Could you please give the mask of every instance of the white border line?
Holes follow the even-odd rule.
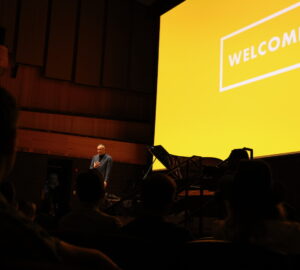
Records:
[[[224,40],[234,36],[252,28],[256,26],[272,19],[290,11],[298,7],[300,7],[300,2],[297,2],[291,6],[273,14],[258,21],[221,38],[220,41],[221,41],[220,48],[220,87],[219,91],[222,92],[239,86],[248,84],[252,82],[260,80],[295,69],[300,68],[300,63],[284,68],[271,72],[240,82],[235,84],[224,87],[223,86],[223,56]]]
[[[223,87],[221,87],[220,90],[221,92],[244,85],[248,84],[252,82],[264,79],[270,77],[293,70],[299,68],[300,68],[300,63],[284,68],[271,72],[255,77],[238,83],[229,86]]]
[[[270,20],[296,8],[300,6],[300,2],[296,2],[298,3],[294,4],[291,6],[273,14],[256,22],[245,27],[230,34],[221,38],[221,40],[223,40],[236,35],[254,27],[265,22]]]
[[[220,58],[221,56],[220,61],[220,87],[219,91],[222,92],[223,90],[223,46],[224,48],[223,44],[223,40],[221,38],[220,53]]]

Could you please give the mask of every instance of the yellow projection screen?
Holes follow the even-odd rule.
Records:
[[[169,153],[182,156],[190,156],[195,155],[225,159],[232,149],[245,147],[252,148],[255,156],[263,156],[300,151],[300,2],[285,0],[187,0],[161,17],[158,83],[155,135],[155,145],[163,145]]]

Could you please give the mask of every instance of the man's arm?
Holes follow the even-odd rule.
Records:
[[[88,168],[93,169],[94,167],[94,156],[91,161],[90,167]]]
[[[105,173],[105,179],[103,179],[107,182],[109,179],[110,173],[112,166],[112,164],[113,162],[111,157],[109,157],[107,161],[107,163]]]

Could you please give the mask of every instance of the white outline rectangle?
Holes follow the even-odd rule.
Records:
[[[220,87],[219,91],[221,92],[244,85],[248,84],[252,82],[261,80],[270,77],[293,70],[299,68],[300,68],[300,63],[294,64],[294,65],[279,69],[250,79],[237,83],[224,87],[223,86],[223,56],[224,40],[237,35],[256,26],[261,24],[281,15],[290,11],[298,7],[300,7],[300,2],[297,2],[291,6],[273,14],[258,21],[245,27],[230,34],[221,38],[220,51]]]

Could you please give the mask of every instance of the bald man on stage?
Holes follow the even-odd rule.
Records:
[[[113,161],[111,156],[107,154],[106,153],[105,147],[103,144],[99,144],[97,147],[97,154],[93,156],[92,161],[91,159],[90,169],[96,169],[102,174],[105,181],[104,183],[106,187],[107,186],[112,166]]]

